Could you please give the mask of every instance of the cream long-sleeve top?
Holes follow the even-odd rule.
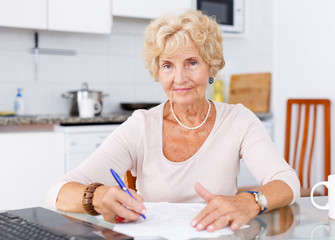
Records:
[[[273,180],[282,180],[292,189],[294,196],[292,203],[296,201],[300,194],[300,185],[296,173],[286,162],[275,148],[262,123],[252,112],[240,104],[235,105],[217,102],[213,101],[216,111],[216,117],[214,125],[208,137],[198,151],[190,158],[181,162],[171,162],[164,156],[162,148],[163,110],[166,102],[149,110],[136,110],[129,119],[112,132],[93,154],[80,165],[60,179],[50,188],[48,195],[48,206],[55,206],[56,199],[59,191],[64,184],[71,181],[79,182],[87,185],[94,182],[98,182],[108,185],[117,185],[110,171],[110,167],[122,177],[129,169],[137,178],[137,189],[146,202],[203,202],[202,198],[198,196],[194,189],[194,183],[199,182],[213,194],[222,195],[235,195],[237,191],[237,178],[240,167],[240,159],[243,160],[248,169],[257,180],[259,184],[263,185]]]

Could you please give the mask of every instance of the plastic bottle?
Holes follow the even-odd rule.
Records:
[[[25,112],[24,107],[24,102],[22,94],[22,89],[20,88],[17,89],[17,93],[14,103],[14,111],[16,115],[24,115]]]
[[[216,101],[220,102],[224,102],[223,89],[223,81],[218,78],[219,79],[215,79],[214,84],[213,83],[214,87],[213,100]]]

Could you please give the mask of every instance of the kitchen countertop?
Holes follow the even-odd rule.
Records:
[[[123,112],[116,113],[102,114],[101,116],[97,116],[92,118],[81,118],[76,116],[62,115],[37,115],[15,116],[10,116],[0,117],[0,127],[9,126],[13,126],[36,125],[54,125],[58,124],[64,126],[89,125],[112,124],[118,124],[123,122],[127,120],[132,113],[132,111],[121,111]],[[263,113],[265,114],[255,113],[261,120],[268,119],[272,117],[272,113]]]
[[[16,116],[12,116],[0,117],[0,126],[11,126],[32,125],[52,125],[59,124],[64,126],[81,125],[109,124],[115,124],[124,122],[130,116],[132,112],[128,111],[124,112],[105,114],[91,118],[82,118],[74,116],[64,115],[36,115]]]

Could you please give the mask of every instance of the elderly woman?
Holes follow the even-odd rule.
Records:
[[[178,16],[166,15],[150,23],[146,30],[144,50],[143,54],[146,65],[154,79],[160,81],[169,100],[152,109],[135,111],[130,118],[114,131],[96,151],[85,162],[65,176],[52,186],[48,197],[49,203],[64,211],[85,212],[92,214],[102,214],[105,220],[112,222],[127,222],[136,220],[146,211],[143,201],[150,202],[166,201],[171,202],[207,202],[207,206],[189,223],[198,230],[214,231],[228,225],[235,231],[260,213],[293,203],[299,196],[299,181],[295,172],[276,150],[259,119],[250,111],[241,105],[233,105],[211,101],[205,97],[206,88],[216,74],[224,65],[222,42],[222,35],[217,23],[213,19],[195,11],[189,11]],[[261,186],[249,192],[237,193],[236,181],[241,157]],[[125,193],[116,183],[109,170],[111,168],[121,176],[129,169],[137,178],[137,193],[132,191],[134,198]],[[82,201],[85,192],[95,193],[84,196],[86,200]]]

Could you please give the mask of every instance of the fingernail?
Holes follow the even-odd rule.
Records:
[[[191,222],[191,226],[194,227],[195,227],[195,226],[197,222],[194,220]]]
[[[239,228],[237,224],[232,224],[231,227],[232,229],[237,230]]]
[[[143,209],[141,212],[141,214],[145,214],[146,213],[146,209]]]
[[[197,228],[199,230],[201,230],[203,226],[204,225],[201,224],[197,225],[196,229]]]
[[[214,230],[214,226],[212,225],[211,225],[207,227],[208,232],[209,231],[213,231]]]

